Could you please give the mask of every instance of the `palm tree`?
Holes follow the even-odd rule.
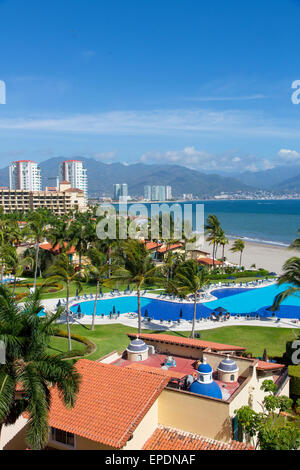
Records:
[[[283,266],[283,273],[278,279],[277,284],[280,285],[287,283],[292,285],[286,289],[275,297],[273,305],[274,310],[277,310],[281,303],[288,297],[294,295],[299,296],[300,292],[300,258],[296,257],[291,257],[293,258],[288,259]]]
[[[240,259],[239,266],[241,269],[242,258],[242,254],[245,248],[245,244],[243,240],[239,239],[236,239],[230,251],[235,252],[241,253],[240,254]]]
[[[207,240],[208,241],[213,245],[213,270],[215,267],[216,247],[217,245],[218,236],[220,229],[220,223],[216,215],[210,214],[207,218],[207,222],[204,227],[205,231],[205,235],[208,235]]]
[[[218,235],[218,244],[222,246],[222,269],[224,269],[224,264],[225,258],[224,254],[225,248],[225,244],[226,246],[229,242],[229,241],[225,234],[224,229],[223,231],[220,227],[220,231]]]
[[[38,450],[44,448],[47,443],[49,434],[48,416],[50,405],[50,390],[52,386],[57,386],[65,405],[70,408],[74,406],[80,382],[80,376],[70,361],[65,361],[59,356],[49,356],[48,349],[51,337],[55,330],[54,323],[59,314],[40,318],[38,314],[42,308],[40,302],[40,294],[38,290],[28,298],[24,306],[20,307],[15,301],[8,289],[0,286],[0,340],[4,342],[6,351],[6,363],[0,366],[0,432],[2,426],[12,424],[26,411],[30,415],[26,433],[26,440],[31,449]],[[16,395],[16,385],[21,390],[20,399]]]
[[[95,325],[95,319],[98,299],[100,286],[109,285],[107,277],[112,267],[105,262],[106,260],[105,254],[104,254],[96,248],[91,248],[88,253],[89,258],[91,262],[87,269],[89,276],[96,280],[96,291],[94,307],[92,321],[91,330],[94,331]]]
[[[141,333],[141,289],[148,284],[157,282],[162,279],[159,268],[156,267],[147,250],[144,244],[137,240],[127,240],[123,245],[123,255],[125,267],[120,267],[111,278],[112,283],[121,280],[135,284],[137,290],[138,304],[138,332]]]
[[[35,252],[34,275],[34,282],[33,289],[36,290],[37,274],[38,267],[39,261],[39,254],[40,244],[45,238],[47,234],[46,225],[47,220],[46,219],[46,214],[42,211],[37,211],[30,214],[28,225],[25,227],[24,231],[28,238],[33,239],[35,246]]]
[[[69,232],[70,239],[69,246],[74,246],[79,255],[79,266],[81,269],[82,263],[82,259],[83,251],[84,253],[87,249],[87,245],[88,245],[86,238],[86,234],[85,227],[79,220],[76,220],[71,223],[70,227]]]
[[[14,277],[13,290],[13,297],[15,294],[16,288],[17,278],[23,274],[25,267],[29,265],[33,266],[34,262],[33,258],[29,256],[26,256],[26,257],[22,259],[18,256],[16,248],[12,246],[9,246],[7,250],[7,255],[6,260],[7,266],[9,270]]]
[[[66,307],[65,311],[66,315],[68,336],[69,351],[73,350],[72,349],[69,316],[69,309],[70,287],[71,283],[75,283],[75,284],[79,291],[81,290],[81,282],[87,278],[82,270],[76,271],[75,266],[66,253],[61,253],[56,259],[53,265],[49,267],[44,276],[47,278],[47,283],[52,283],[57,281],[61,281],[65,284],[66,288]]]
[[[197,261],[193,260],[189,260],[182,263],[178,268],[175,276],[173,285],[175,290],[180,294],[186,295],[193,294],[194,296],[194,308],[192,328],[191,337],[194,338],[195,332],[196,313],[197,305],[197,299],[198,291],[202,289],[202,288],[209,283],[208,272],[204,269],[199,267]]]
[[[298,249],[299,251],[300,247],[300,238],[298,238],[296,239],[290,244],[289,249]],[[299,236],[300,237],[300,228],[297,232],[297,233]]]
[[[64,251],[67,241],[68,243],[68,238],[69,222],[65,220],[59,219],[58,219],[54,225],[50,228],[47,235],[47,239],[51,242],[52,246],[55,247],[57,246],[60,250],[60,251]]]

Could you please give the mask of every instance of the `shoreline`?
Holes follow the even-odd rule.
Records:
[[[246,269],[250,268],[254,263],[257,269],[264,268],[272,272],[276,272],[277,274],[281,274],[283,264],[290,258],[294,256],[299,257],[300,252],[296,250],[292,250],[285,246],[265,243],[250,241],[243,239],[245,243],[245,249],[242,256],[242,264]],[[225,250],[224,255],[227,261],[234,264],[239,264],[240,254],[231,252],[230,249],[237,238],[229,238],[229,244],[225,246]],[[212,246],[206,241],[202,247],[212,255]],[[219,246],[217,253],[217,258],[221,258],[222,254],[221,248]]]

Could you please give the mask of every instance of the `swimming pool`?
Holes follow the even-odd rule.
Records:
[[[220,288],[222,289],[217,289],[210,292],[212,295],[218,299],[221,299],[230,296],[239,294],[253,289],[254,288]]]
[[[253,315],[258,314],[261,316],[268,317],[272,316],[272,312],[266,309],[271,306],[276,295],[286,289],[289,286],[286,284],[281,286],[273,285],[265,287],[253,289],[237,289],[243,292],[236,292],[232,295],[228,295],[213,301],[200,304],[197,305],[197,318],[208,318],[214,310],[219,307],[223,307],[232,315]],[[141,304],[142,316],[147,312],[149,317],[156,320],[172,321],[176,321],[180,318],[191,320],[193,317],[193,303],[170,302],[162,300],[142,297]],[[137,312],[137,297],[130,296],[117,297],[119,298],[102,299],[98,300],[96,314],[98,316],[104,315],[106,316],[113,312],[123,314],[129,312]],[[285,300],[276,314],[278,318],[296,318],[300,319],[300,297],[293,296]],[[80,302],[81,313],[88,315],[92,315],[95,301],[91,300]],[[71,306],[71,311],[76,313],[78,308],[79,303]]]

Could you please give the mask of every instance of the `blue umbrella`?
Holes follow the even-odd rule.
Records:
[[[226,309],[222,307],[219,307],[214,310],[216,311],[214,312],[223,313],[228,311]]]
[[[60,298],[56,306],[57,308],[61,306],[61,303]]]

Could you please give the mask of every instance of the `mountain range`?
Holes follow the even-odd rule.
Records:
[[[195,196],[200,197],[213,196],[222,192],[229,192],[263,190],[277,192],[300,192],[300,166],[281,166],[269,170],[253,172],[249,171],[234,175],[216,174],[207,174],[179,165],[167,164],[151,164],[137,163],[129,165],[115,162],[108,164],[92,158],[76,157],[83,162],[88,174],[88,181],[89,195],[94,198],[103,195],[111,196],[113,191],[113,183],[127,183],[130,195],[139,196],[144,194],[144,185],[171,185],[173,196],[177,197],[185,193],[191,193]],[[66,158],[62,157],[54,157],[40,163],[43,187],[53,185],[51,178],[58,176],[59,164]],[[0,186],[8,186],[8,167],[0,169]]]
[[[209,175],[178,165],[151,165],[140,163],[128,165],[120,163],[113,163],[109,164],[90,158],[76,157],[83,162],[88,174],[88,181],[89,195],[93,197],[104,195],[112,195],[113,191],[113,184],[118,183],[128,183],[129,194],[138,196],[144,194],[144,186],[148,184],[153,185],[172,185],[173,196],[180,196],[184,193],[190,193],[200,197],[218,194],[221,192],[227,192],[244,191],[249,190],[248,186],[232,177],[216,175]],[[59,165],[65,158],[61,157],[57,157],[46,160],[40,163],[43,186],[53,185],[53,181],[48,180],[57,176]],[[0,186],[8,186],[8,167],[0,169]]]

